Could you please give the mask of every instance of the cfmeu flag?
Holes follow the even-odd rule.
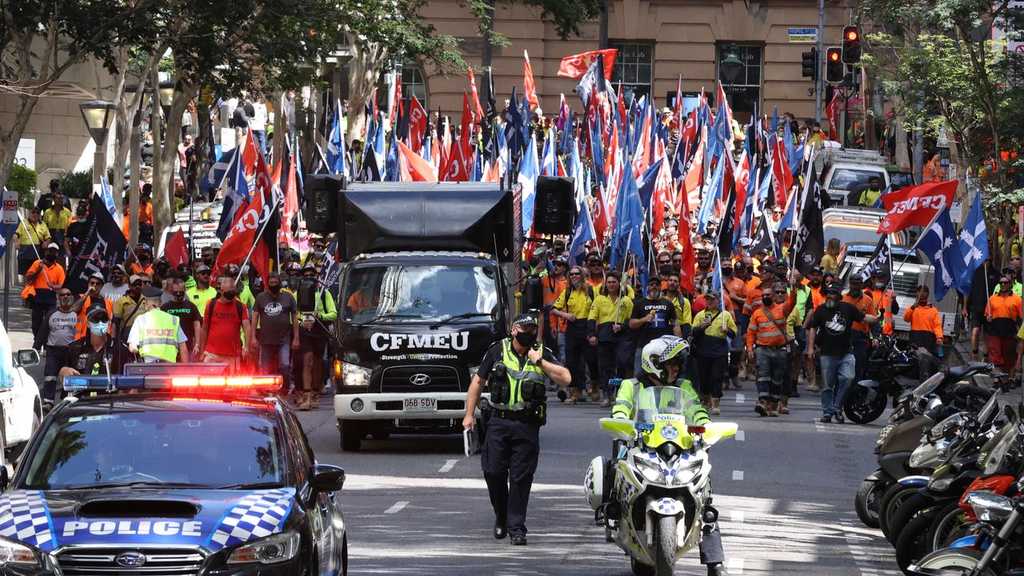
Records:
[[[943,208],[931,223],[921,235],[917,244],[917,249],[921,250],[929,259],[935,268],[933,293],[936,301],[942,300],[946,293],[951,288],[961,289],[960,281],[963,276],[963,257],[960,252],[958,240],[950,217],[948,208]]]
[[[965,294],[969,289],[975,271],[982,266],[989,257],[989,253],[987,231],[981,201],[981,192],[975,194],[973,202],[959,237],[959,248],[962,255],[964,268],[959,284]]]
[[[880,223],[877,232],[890,234],[912,226],[926,226],[933,222],[940,211],[952,205],[953,196],[957,188],[958,180],[939,182],[932,182],[905,188],[882,196],[883,207],[888,211]]]
[[[124,260],[127,241],[122,231],[106,208],[105,204],[99,195],[93,195],[90,204],[90,220],[88,229],[77,253],[73,254],[68,267],[65,286],[78,295],[86,291],[89,276],[95,273],[101,273]]]
[[[604,74],[606,79],[611,79],[614,67],[614,63],[618,50],[611,47],[611,49],[589,51],[571,55],[562,58],[557,75],[578,80],[585,74],[592,63],[600,56],[603,58]]]

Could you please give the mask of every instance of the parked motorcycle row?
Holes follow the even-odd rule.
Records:
[[[1024,405],[1001,404],[999,392],[1007,390],[1011,383],[988,363],[974,363],[930,375],[909,392],[894,396],[894,408],[877,441],[878,469],[864,479],[855,497],[855,509],[863,524],[880,529],[895,549],[898,566],[906,574],[920,576],[1024,576],[1024,424],[1021,412]],[[861,398],[875,400],[874,389],[886,399],[892,394],[880,392],[884,387],[861,384]]]

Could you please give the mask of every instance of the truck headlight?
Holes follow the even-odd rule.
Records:
[[[373,369],[353,364],[341,362],[342,372],[342,386],[369,386]]]
[[[38,565],[38,560],[34,551],[28,546],[9,540],[0,538],[0,566],[4,566],[8,564],[25,565]]]
[[[300,535],[296,532],[291,531],[270,536],[240,547],[233,551],[227,560],[227,564],[245,564],[249,563],[274,564],[290,560],[297,555],[300,545]]]

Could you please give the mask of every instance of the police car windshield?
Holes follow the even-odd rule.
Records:
[[[451,264],[435,265],[382,264],[353,268],[348,275],[342,300],[345,320],[358,324],[386,320],[390,322],[412,322],[456,320],[464,321],[493,314],[498,302],[494,267]]]
[[[116,411],[92,414],[70,414],[49,424],[29,465],[23,488],[47,490],[105,488],[120,486],[154,486],[211,488],[236,485],[260,484],[281,485],[283,478],[283,455],[279,449],[277,427],[270,418],[251,413],[189,412],[172,410]]]

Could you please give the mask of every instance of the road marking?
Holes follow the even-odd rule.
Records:
[[[732,480],[737,481],[742,481],[744,478],[744,471],[740,470],[734,470],[732,473]]]
[[[730,574],[742,574],[744,566],[744,559],[740,558],[731,558],[727,560],[726,565],[727,569]]]
[[[742,442],[745,441],[745,431],[741,430],[738,430],[735,437],[738,442]]]
[[[400,511],[406,507],[410,503],[407,501],[398,501],[389,508],[383,512],[386,514],[394,514]]]
[[[745,511],[741,510],[731,510],[731,522],[738,523],[743,523],[745,520]]]
[[[737,393],[736,396],[736,403],[739,404],[743,403],[745,400],[745,395],[741,393]]]
[[[447,473],[451,471],[457,463],[457,460],[453,459],[448,459],[443,466],[439,469],[439,473]]]

